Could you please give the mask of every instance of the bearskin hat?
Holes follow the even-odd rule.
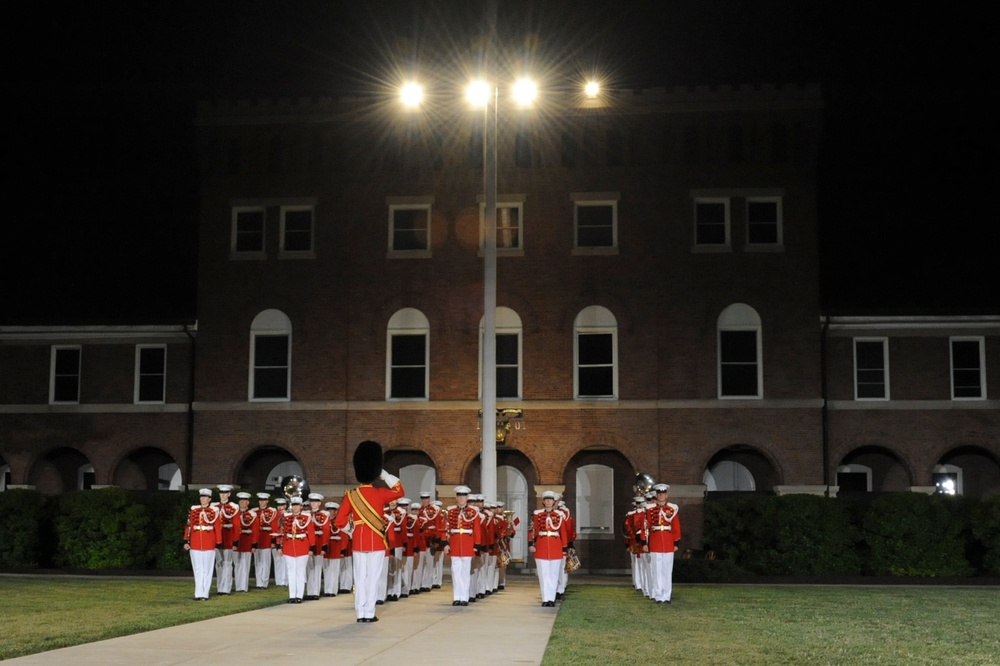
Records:
[[[381,474],[383,462],[383,453],[381,445],[376,441],[367,440],[360,443],[354,453],[353,462],[356,478],[359,483],[366,484],[374,482]]]

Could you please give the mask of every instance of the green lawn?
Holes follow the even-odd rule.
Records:
[[[658,605],[641,597],[628,586],[573,585],[561,606],[542,666],[602,664],[711,664],[770,665],[869,664],[911,666],[915,664],[977,665],[1000,664],[1000,590],[993,588],[787,586],[678,586],[671,605]]]
[[[0,576],[0,596],[2,600],[3,628],[0,632],[0,660],[54,649],[247,611],[283,603],[287,598],[287,588],[278,588],[220,597],[214,596],[207,602],[193,602],[193,581],[188,578],[141,578]]]
[[[621,584],[590,584],[582,577],[573,581],[561,606],[542,666],[688,664],[793,665],[899,664],[1000,665],[1000,590],[995,588],[702,585],[677,586],[672,605],[657,605],[640,597],[624,580]],[[0,638],[0,660],[88,642],[285,603],[287,590],[278,588],[192,602],[193,583],[188,578],[145,578],[0,576],[4,623]]]

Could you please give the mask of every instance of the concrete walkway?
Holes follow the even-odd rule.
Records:
[[[158,666],[222,664],[377,664],[481,666],[519,664],[540,664],[559,608],[541,608],[537,579],[533,576],[510,576],[505,590],[465,607],[452,607],[449,581],[441,589],[377,607],[378,623],[358,624],[355,620],[353,596],[341,596],[295,605],[284,605],[12,659],[4,662],[13,666],[42,665],[77,666]]]

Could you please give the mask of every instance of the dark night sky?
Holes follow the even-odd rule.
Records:
[[[9,126],[9,192],[15,195],[2,244],[3,324],[174,322],[194,318],[197,191],[192,123],[195,99],[339,94],[368,91],[387,82],[394,63],[425,60],[430,50],[451,61],[480,27],[480,4],[471,0],[326,2],[246,2],[112,3],[31,10],[9,45],[8,103],[17,121]],[[513,35],[535,30],[540,38],[537,62],[570,71],[597,67],[621,87],[820,81],[827,101],[821,162],[820,201],[824,306],[830,313],[1000,313],[1000,292],[994,260],[1000,236],[990,193],[995,176],[997,90],[989,20],[984,15],[903,15],[898,7],[793,0],[726,2],[708,0],[595,2],[555,0],[499,0],[501,46],[523,43]],[[411,38],[400,51],[399,32]]]

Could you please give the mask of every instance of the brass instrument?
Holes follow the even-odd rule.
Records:
[[[581,564],[579,559],[575,552],[573,552],[567,555],[565,563],[565,572],[568,574],[573,572],[580,568]]]
[[[633,488],[637,495],[644,495],[651,491],[652,488],[656,483],[655,479],[647,473],[639,472],[636,475]]]
[[[509,545],[509,536],[505,536],[498,541],[498,547],[497,562],[499,567],[505,567],[511,562],[511,555]],[[503,510],[504,519],[510,528],[513,528],[513,517],[515,512],[512,510]]]

